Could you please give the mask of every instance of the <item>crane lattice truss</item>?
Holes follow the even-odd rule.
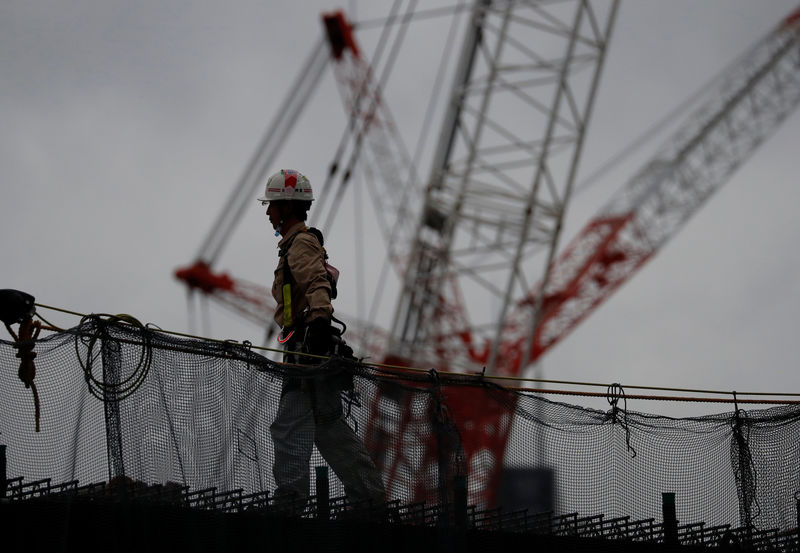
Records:
[[[617,0],[542,2],[480,1],[475,3],[427,188],[423,207],[393,325],[390,352],[393,357],[425,365],[455,368],[473,365],[476,355],[469,356],[478,343],[489,346],[480,362],[491,369],[504,365],[505,320],[510,309],[525,299],[536,281],[548,281],[550,262],[556,252],[617,7]],[[537,301],[525,307],[534,314]],[[533,325],[526,334],[533,337]]]
[[[526,288],[521,265],[528,252],[543,244],[553,256],[564,209],[580,148],[580,139],[565,142],[572,145],[564,196],[556,196],[550,157],[542,157],[565,115],[551,114],[527,192],[513,197],[510,190],[522,191],[517,182],[506,191],[499,184],[511,183],[505,171],[525,165],[493,158],[492,154],[516,152],[515,147],[489,147],[486,154],[476,146],[486,113],[466,111],[477,116],[474,128],[460,122],[450,127],[460,134],[476,128],[474,134],[464,134],[467,156],[443,155],[438,174],[435,167],[425,206],[426,225],[416,242],[418,261],[409,272],[395,345],[401,361],[415,358],[414,340],[429,341],[442,366],[453,366],[447,360],[463,358],[465,350],[472,361],[492,366],[499,373],[514,374],[556,343],[641,267],[730,176],[800,103],[800,13],[799,9],[726,71],[711,99],[689,118],[658,155],[629,181],[586,226],[557,259],[548,259],[543,278],[536,287]],[[449,415],[457,427],[463,450],[457,453],[472,474],[483,474],[483,480],[469,483],[469,502],[481,506],[494,506],[512,422],[507,412],[493,411],[486,391],[453,393],[446,397]],[[390,399],[381,397],[374,401],[367,436],[370,449],[380,460],[392,487],[416,489],[420,500],[431,500],[435,491],[416,475],[445,470],[440,445],[431,441],[413,455],[404,451],[390,459],[380,458],[384,436],[411,434],[421,419],[411,416],[400,422],[389,419],[381,405]],[[504,297],[494,340],[478,348],[475,343],[476,328],[464,325],[463,297],[445,293],[462,271],[474,279],[485,260],[511,253],[512,264],[506,278],[509,288],[495,290]],[[469,229],[474,241],[463,245],[458,232]],[[526,289],[512,306],[513,287]],[[457,85],[454,99],[470,87]],[[541,197],[536,193],[543,184],[550,196]],[[483,98],[482,107],[490,105],[494,99]],[[393,401],[408,402],[408,396],[399,396]],[[413,405],[405,405],[405,412],[414,413]],[[482,234],[485,229],[494,229],[494,235]],[[513,209],[522,200],[525,209]]]
[[[352,28],[342,12],[334,12],[323,17],[335,63],[332,67],[348,118],[348,125],[351,137],[346,165],[331,169],[341,173],[340,188],[345,185],[356,168],[362,170],[368,182],[376,182],[382,185],[366,187],[376,213],[380,213],[383,224],[378,226],[387,249],[387,257],[399,271],[409,255],[405,249],[412,243],[413,229],[406,223],[414,218],[421,202],[421,187],[409,154],[401,138],[392,114],[383,99],[381,81],[373,72],[371,64],[363,55],[352,33]],[[346,152],[347,148],[341,146],[337,158]]]
[[[517,366],[530,363],[559,341],[625,282],[672,237],[703,204],[754,152],[800,104],[800,13],[799,9],[724,71],[718,85],[703,105],[691,115],[655,157],[618,191],[565,249],[553,264],[549,279],[532,290],[503,322],[502,335],[512,337],[503,344],[506,372],[514,372]],[[532,349],[529,345],[532,312],[526,305],[538,304],[541,308],[537,313]],[[479,362],[481,355],[472,355]]]

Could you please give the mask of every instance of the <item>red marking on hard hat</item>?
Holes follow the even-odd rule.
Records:
[[[295,188],[297,183],[297,177],[296,173],[287,171],[284,177],[284,186],[287,188]]]

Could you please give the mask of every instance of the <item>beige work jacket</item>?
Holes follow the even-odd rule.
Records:
[[[272,294],[277,304],[274,319],[279,326],[283,327],[284,311],[282,287],[283,283],[283,265],[288,255],[289,267],[293,279],[292,285],[292,297],[293,315],[296,326],[303,319],[307,324],[318,318],[330,319],[333,313],[330,284],[327,280],[324,257],[324,250],[315,236],[306,231],[305,223],[299,223],[290,228],[278,244],[279,250],[291,241],[287,255],[279,257],[279,262],[274,274]]]

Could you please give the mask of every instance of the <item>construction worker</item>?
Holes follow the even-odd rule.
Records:
[[[310,478],[309,464],[314,444],[342,482],[348,499],[353,502],[371,502],[376,505],[385,503],[385,493],[381,476],[363,444],[343,416],[341,393],[341,375],[323,373],[311,378],[284,378],[277,414],[270,430],[275,449],[273,472],[277,487],[274,494],[278,505],[305,499],[309,494]],[[282,329],[279,339],[287,352],[304,352],[320,356],[328,356],[332,343],[332,327],[331,282],[326,271],[325,252],[319,234],[309,231],[305,222],[314,197],[309,180],[298,171],[282,170],[267,179],[265,194],[257,199],[267,207],[266,213],[279,241],[279,262],[274,274],[272,294],[277,303],[275,320]],[[318,364],[322,360],[290,353],[286,353],[283,361],[300,364]]]

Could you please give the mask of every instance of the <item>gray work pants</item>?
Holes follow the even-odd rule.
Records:
[[[329,377],[319,376],[312,379],[301,380],[302,385],[286,386],[280,400],[277,416],[269,428],[275,449],[273,472],[277,487],[275,491],[276,499],[295,497],[304,498],[308,496],[310,487],[310,469],[309,464],[314,444],[342,482],[348,499],[353,502],[370,501],[379,505],[386,500],[384,486],[380,474],[361,440],[343,418],[340,387]]]

